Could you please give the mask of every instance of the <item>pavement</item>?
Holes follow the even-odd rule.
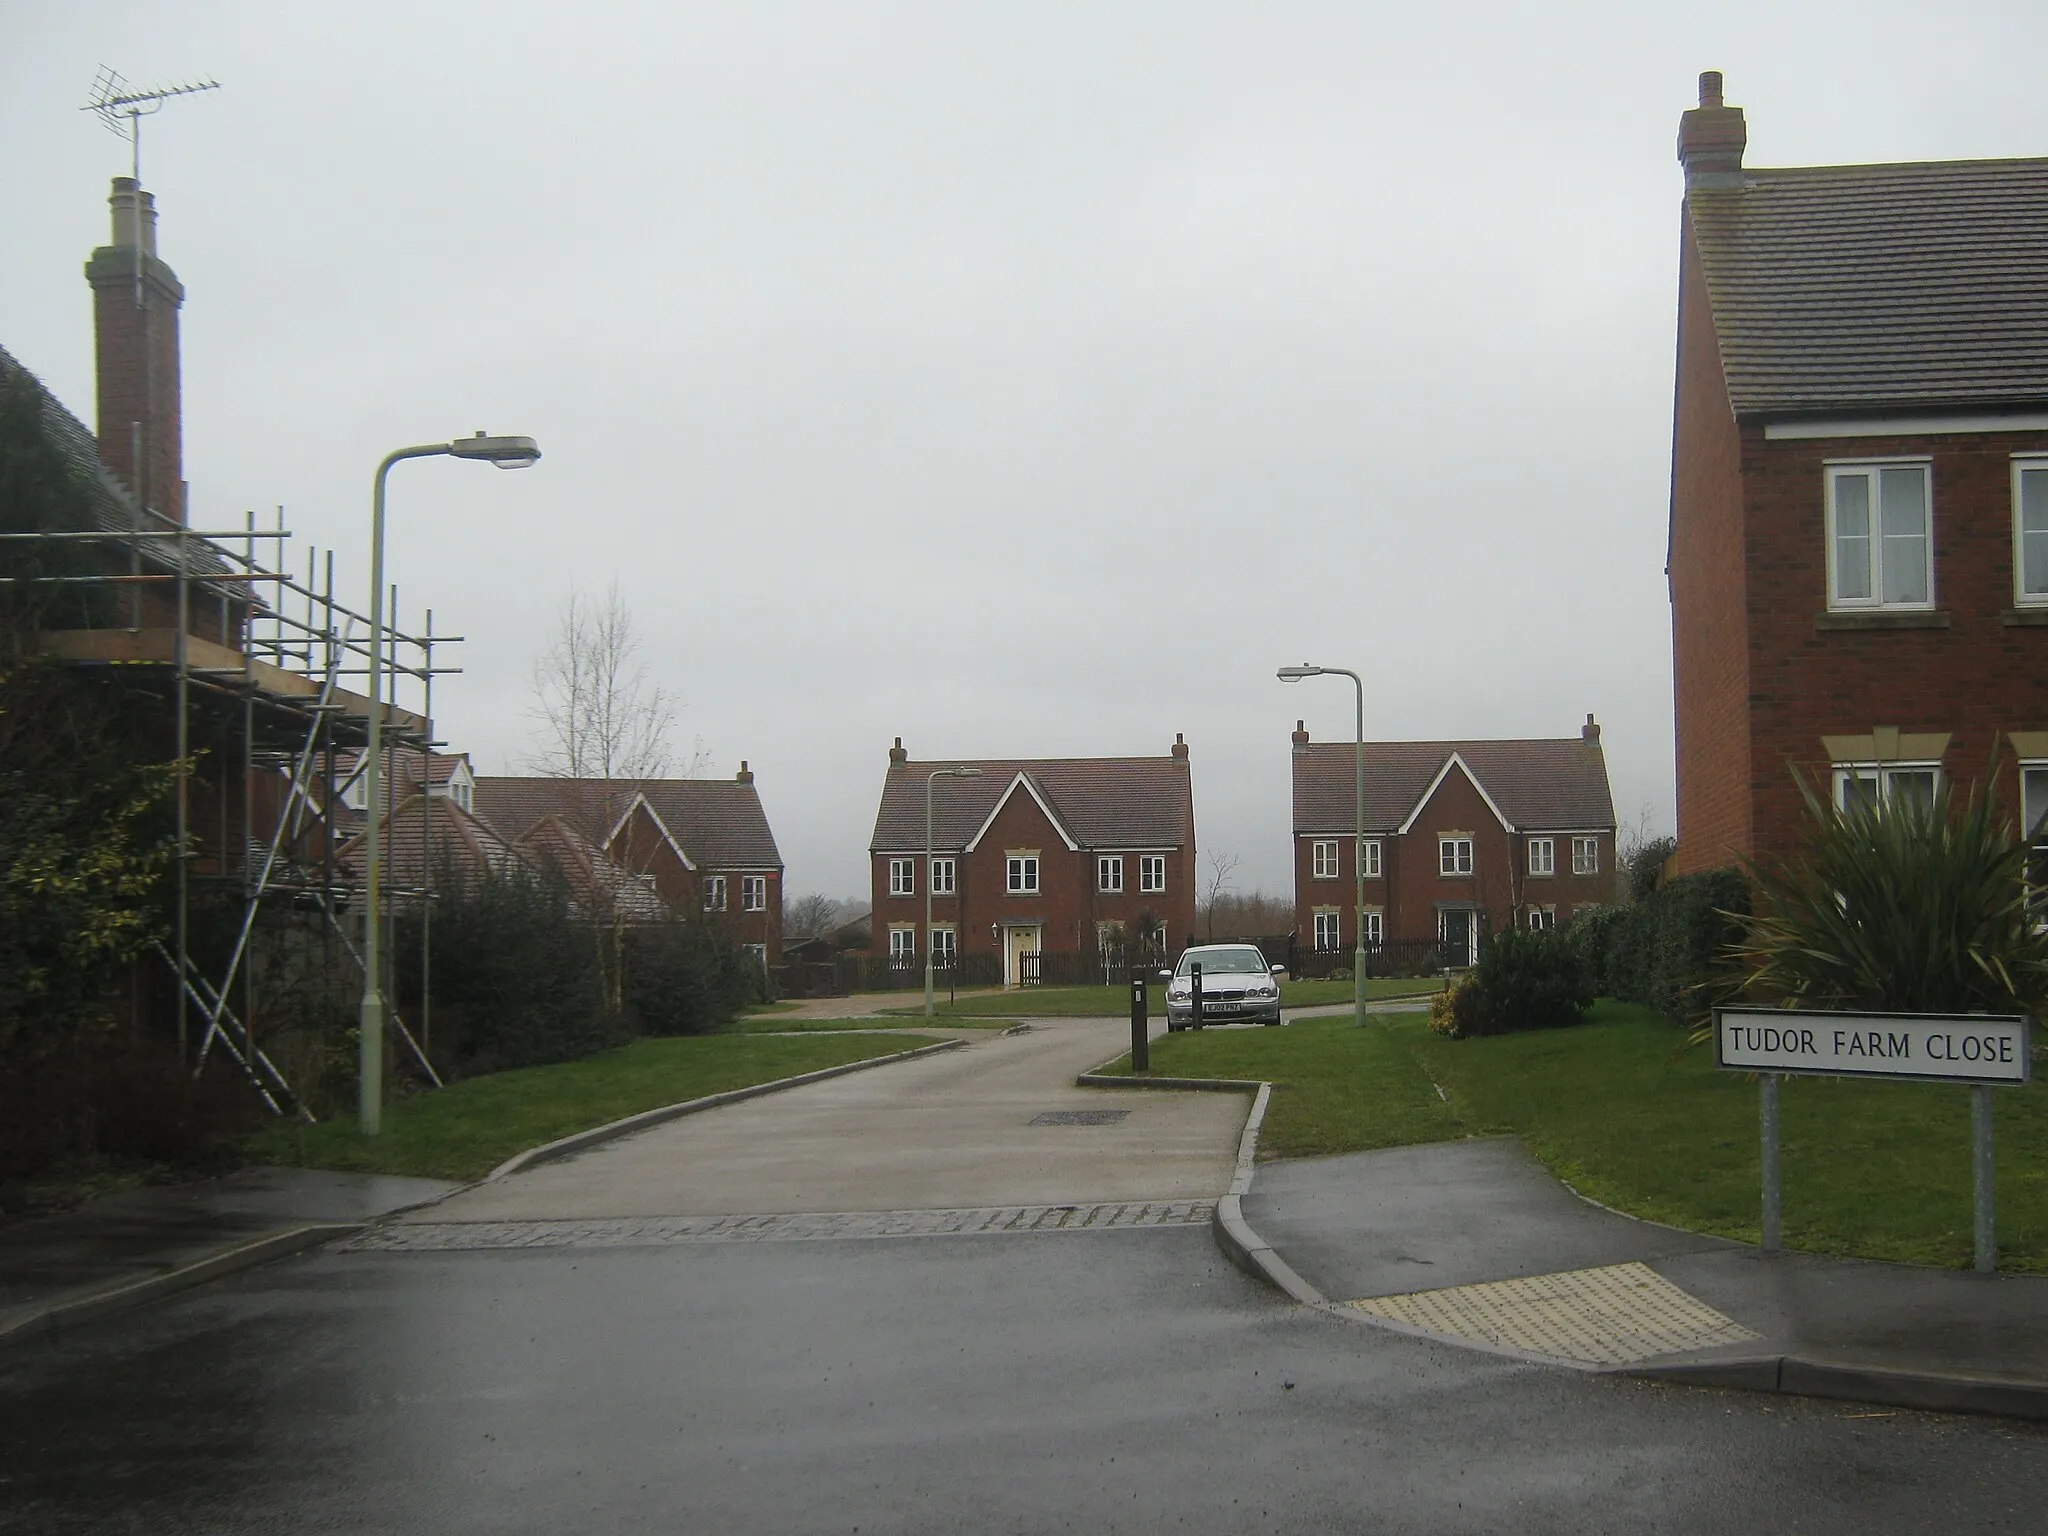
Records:
[[[299,1170],[255,1169],[207,1184],[126,1192],[65,1215],[0,1227],[0,1344],[24,1340],[297,1250],[341,1240],[354,1251],[638,1246],[1208,1224],[1237,1262],[1328,1317],[1530,1363],[1888,1404],[2048,1419],[2048,1278],[1968,1274],[1760,1250],[1629,1218],[1578,1198],[1507,1137],[1257,1165],[1243,1094],[1149,1089],[1108,1093],[1075,1080],[1129,1043],[1123,1020],[1054,1019],[1011,1034],[963,1030],[964,1046],[666,1121],[475,1186]]]

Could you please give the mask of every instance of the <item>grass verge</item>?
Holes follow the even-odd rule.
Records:
[[[1283,1028],[1186,1031],[1151,1042],[1151,1075],[1267,1079],[1275,1085],[1260,1140],[1262,1156],[1312,1156],[1457,1137],[1464,1130],[1404,1041],[1378,1025],[1361,1030],[1347,1018],[1304,1020]],[[1128,1056],[1106,1070],[1128,1074]]]
[[[965,996],[953,1002],[939,1001],[936,1013],[947,1018],[1004,1017],[1129,1017],[1130,991],[1126,985],[1022,989]],[[1301,1007],[1352,1001],[1354,994],[1351,981],[1313,981],[1283,983],[1282,1007]],[[1432,978],[1369,978],[1366,986],[1369,999],[1427,995],[1441,989],[1441,982]],[[1156,984],[1148,988],[1148,1012],[1156,1019],[1164,1010],[1164,987]],[[914,1008],[891,1008],[890,1015],[922,1014],[921,999]]]
[[[316,1126],[278,1125],[257,1134],[247,1145],[255,1162],[462,1180],[476,1179],[519,1151],[652,1108],[930,1044],[930,1037],[839,1034],[834,1037],[760,1038],[734,1034],[642,1040],[580,1061],[484,1075],[397,1102],[386,1110],[383,1133],[373,1141],[360,1137],[352,1118],[339,1117]]]
[[[1461,1041],[1434,1036],[1420,1018],[1389,1017],[1360,1032],[1343,1019],[1304,1021],[1282,1030],[1203,1031],[1153,1041],[1152,1064],[1157,1075],[1265,1078],[1276,1083],[1261,1148],[1279,1156],[1320,1155],[1478,1134],[1513,1133],[1551,1172],[1591,1198],[1639,1217],[1750,1242],[1759,1240],[1758,1092],[1753,1078],[1715,1069],[1709,1048],[1686,1048],[1684,1035],[1649,1010],[1602,1001],[1584,1024],[1570,1029]],[[1781,1161],[1786,1245],[1818,1253],[1963,1268],[1972,1261],[1968,1089],[1946,1085],[1787,1078],[1781,1088]],[[2048,1274],[2048,1080],[1995,1092],[1998,1226],[2003,1269]]]
[[[841,1032],[869,1030],[911,1030],[926,1024],[921,1006],[913,1014],[859,1015],[831,1018],[773,1016],[743,1017],[735,1027],[736,1033],[756,1035],[790,1032]],[[1020,1010],[1012,1010],[1011,1015],[1000,1017],[938,1015],[932,1022],[950,1029],[1002,1029],[1014,1022]]]

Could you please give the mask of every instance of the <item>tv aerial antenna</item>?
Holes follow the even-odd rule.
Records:
[[[93,84],[89,101],[81,110],[95,113],[108,130],[131,141],[131,171],[140,187],[140,141],[142,119],[160,111],[167,100],[219,89],[218,82],[210,79],[189,81],[142,90],[132,89],[123,76],[102,64]]]
[[[88,103],[79,110],[93,112],[107,129],[131,143],[131,172],[138,194],[141,188],[140,149],[142,119],[158,113],[169,99],[220,89],[218,82],[210,79],[186,81],[144,90],[133,90],[123,76],[102,64],[94,80]],[[135,303],[141,309],[143,262],[138,254],[135,277]]]

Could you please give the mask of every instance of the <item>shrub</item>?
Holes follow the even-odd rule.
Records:
[[[1749,865],[1763,900],[1742,938],[1747,990],[1762,1000],[1820,1008],[1860,1008],[1886,1011],[2036,1013],[2048,1002],[2048,940],[2027,903],[2027,845],[1994,812],[1996,774],[1959,800],[1944,785],[1924,801],[1901,795],[1839,809],[1799,778],[1811,825],[1803,855],[1784,867]]]
[[[1429,1028],[1435,1032],[1455,1039],[1491,1032],[1484,1028],[1480,1016],[1482,997],[1474,976],[1467,974],[1456,979],[1432,999],[1429,1011]]]
[[[1563,942],[1574,951],[1585,970],[1587,980],[1596,995],[1613,996],[1619,995],[1609,978],[1607,958],[1617,927],[1627,920],[1627,908],[1609,905],[1585,909],[1576,914],[1558,931]]]
[[[1457,1035],[1468,1036],[1560,1027],[1579,1022],[1594,996],[1587,971],[1574,946],[1559,932],[1512,929],[1493,935],[1481,951],[1478,964],[1460,991],[1471,994],[1470,1002],[1461,999],[1452,1005]]]
[[[726,1027],[744,1007],[766,1000],[765,976],[752,954],[729,941],[717,928],[699,918],[687,918],[636,931],[629,936],[624,987],[626,1006],[641,1030],[652,1035],[687,1035],[711,1033]]]
[[[1590,985],[1600,994],[1653,1008],[1676,1022],[1694,1022],[1737,986],[1739,978],[1732,947],[1739,942],[1750,906],[1749,887],[1740,871],[1728,869],[1675,877],[1630,906],[1597,909],[1574,918],[1561,932],[1587,964]]]

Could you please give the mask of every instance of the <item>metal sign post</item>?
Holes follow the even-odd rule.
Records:
[[[1997,1269],[1991,1087],[2024,1085],[2031,1077],[2031,1021],[2025,1016],[1905,1014],[1731,1008],[1715,1010],[1716,1059],[1722,1069],[1760,1073],[1763,1248],[1775,1252],[1781,1241],[1778,1086],[1784,1074],[1958,1083],[1972,1087],[1972,1164],[1974,1257],[1976,1270],[1989,1274]]]
[[[1132,1036],[1132,1072],[1149,1072],[1149,1043],[1147,982],[1142,970],[1134,964],[1131,969],[1131,1004],[1130,1017]]]

